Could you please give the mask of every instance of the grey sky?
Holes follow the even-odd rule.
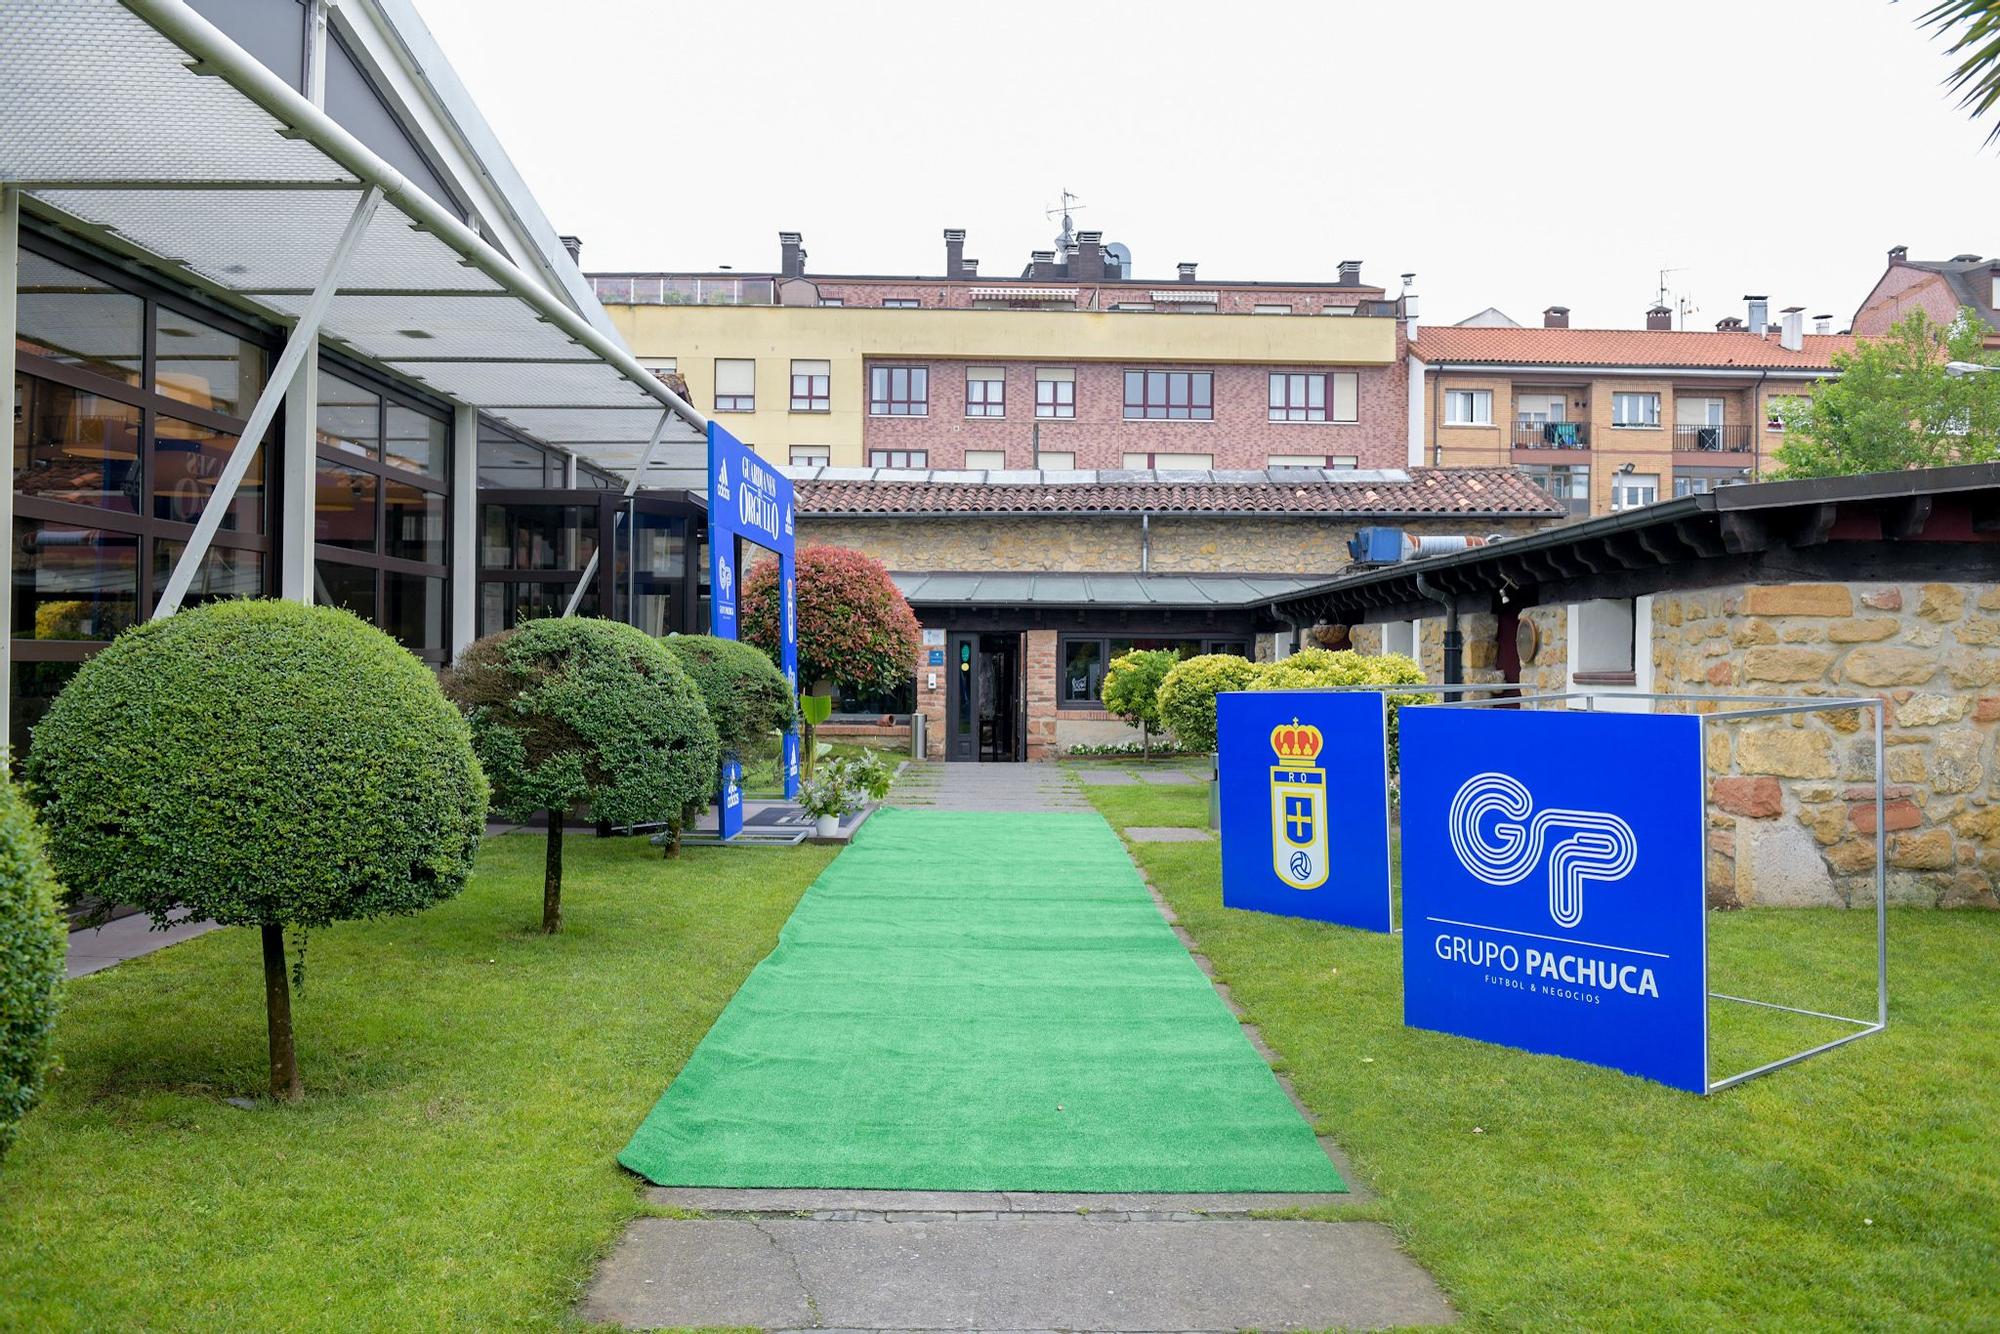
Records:
[[[1575,325],[1637,326],[1661,269],[1698,307],[1687,327],[1709,328],[1752,290],[1847,321],[1896,242],[1920,257],[2000,251],[1989,222],[2000,203],[2000,159],[1943,92],[1944,48],[1913,25],[1922,5],[1863,0],[1681,0],[1664,6],[1608,1],[1230,4],[646,3],[636,0],[416,0],[433,31],[559,230],[582,235],[587,269],[773,268],[779,229],[804,231],[814,271],[937,273],[943,226],[964,226],[987,274],[1013,273],[1057,228],[1041,215],[1066,185],[1086,204],[1077,221],[1130,246],[1141,276],[1168,276],[1185,259],[1213,278],[1332,278],[1338,259],[1362,258],[1366,279],[1394,290],[1399,271],[1416,270],[1427,321],[1448,323],[1491,304],[1530,324],[1549,303],[1570,305]]]

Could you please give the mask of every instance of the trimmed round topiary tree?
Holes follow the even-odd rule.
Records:
[[[444,691],[467,715],[478,755],[492,784],[494,805],[509,819],[525,821],[544,811],[548,818],[542,929],[551,934],[561,928],[562,825],[570,808],[587,804],[594,819],[616,826],[663,823],[677,840],[688,809],[698,809],[712,792],[718,765],[717,733],[694,682],[659,641],[630,625],[598,618],[566,617],[536,620],[473,643],[445,675]]]
[[[1170,668],[1157,691],[1159,720],[1184,748],[1198,752],[1213,752],[1216,747],[1216,695],[1221,692],[1249,690],[1258,665],[1234,654],[1208,654],[1188,658]]]
[[[1422,669],[1412,658],[1398,654],[1364,654],[1351,651],[1308,647],[1282,660],[1259,665],[1251,690],[1313,689],[1339,686],[1417,684],[1426,682]],[[1387,713],[1385,721],[1388,760],[1392,773],[1398,766],[1398,725],[1401,706],[1431,702],[1431,696],[1417,693],[1392,693],[1385,696]]]
[[[66,925],[57,907],[57,886],[46,857],[43,839],[31,812],[11,783],[0,777],[0,1159],[4,1159],[16,1136],[18,1124],[38,1101],[50,1057],[67,944]]]
[[[1169,649],[1141,650],[1130,651],[1114,659],[1107,665],[1100,689],[1101,701],[1109,712],[1141,727],[1143,757],[1150,759],[1150,738],[1162,725],[1159,709],[1159,688],[1171,669],[1181,661],[1180,652]]]
[[[769,655],[756,645],[705,635],[673,635],[661,642],[697,688],[716,730],[720,749],[746,755],[765,753],[773,746],[772,732],[789,725],[796,710],[789,685]]]
[[[26,768],[31,795],[40,803],[55,867],[70,890],[140,907],[157,919],[175,915],[259,928],[263,941],[272,1095],[295,1100],[302,1092],[293,1037],[284,930],[423,910],[457,893],[472,869],[489,796],[464,718],[445,699],[431,670],[384,633],[344,611],[281,601],[223,601],[129,629],[82,666],[34,732]]]
[[[918,620],[884,566],[861,552],[818,544],[797,551],[797,623],[800,682],[804,687],[825,680],[861,694],[890,691],[914,677],[921,636]],[[774,559],[755,564],[742,581],[740,611],[743,638],[778,658],[781,653],[779,567]]]

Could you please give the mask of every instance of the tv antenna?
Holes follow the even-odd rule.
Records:
[[[1074,241],[1074,232],[1072,215],[1073,211],[1080,211],[1086,206],[1078,202],[1078,197],[1066,189],[1060,191],[1061,205],[1045,209],[1045,217],[1054,218],[1061,215],[1062,229],[1056,240],[1059,254],[1066,252],[1068,247]]]
[[[1687,293],[1670,291],[1668,281],[1669,275],[1692,271],[1686,267],[1673,268],[1663,267],[1658,272],[1658,283],[1656,291],[1656,304],[1669,307],[1674,313],[1675,327],[1684,329],[1688,316],[1698,313],[1698,308]]]

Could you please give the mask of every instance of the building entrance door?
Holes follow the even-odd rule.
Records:
[[[1019,664],[1021,636],[1017,634],[954,633],[949,636],[946,759],[961,762],[1010,762],[1022,758],[1023,726]]]

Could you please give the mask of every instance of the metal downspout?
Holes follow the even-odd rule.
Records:
[[[1419,572],[1415,578],[1415,585],[1420,594],[1444,607],[1446,612],[1443,640],[1443,684],[1449,686],[1463,684],[1462,668],[1463,642],[1455,600],[1428,582],[1423,573]]]

